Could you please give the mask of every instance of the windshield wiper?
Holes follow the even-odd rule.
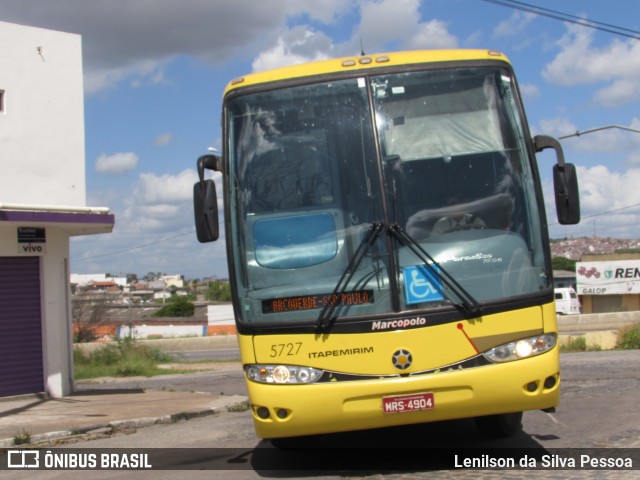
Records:
[[[335,300],[329,304],[325,304],[316,322],[316,331],[320,333],[328,331],[336,320],[334,313],[340,303],[334,299],[342,297],[346,290],[349,282],[355,273],[367,252],[373,245],[384,228],[383,222],[373,222],[358,246],[351,260],[343,272],[332,293],[331,298]]]
[[[454,294],[459,299],[460,303],[454,304],[468,318],[476,317],[482,314],[480,305],[474,297],[449,273],[428,253],[426,252],[418,242],[407,234],[398,224],[388,226],[389,234],[392,236],[402,245],[410,249],[430,271],[430,273],[440,279]]]

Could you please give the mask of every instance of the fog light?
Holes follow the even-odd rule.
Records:
[[[551,376],[545,379],[544,386],[546,389],[550,389],[554,387],[555,386],[557,382],[555,377]]]
[[[534,392],[536,391],[538,387],[538,383],[536,382],[531,382],[527,384],[527,387],[526,387],[529,392]]]
[[[270,414],[268,408],[264,407],[258,407],[256,411],[256,413],[260,419],[265,419],[269,418]]]
[[[278,418],[283,419],[285,419],[288,415],[288,413],[286,409],[282,409],[282,408],[277,410],[277,414]]]

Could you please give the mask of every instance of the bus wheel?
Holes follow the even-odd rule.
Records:
[[[523,412],[516,412],[511,413],[477,417],[475,419],[476,424],[480,432],[484,437],[493,438],[504,438],[512,436],[521,431],[522,427],[522,422]]]

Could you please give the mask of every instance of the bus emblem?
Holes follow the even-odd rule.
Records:
[[[407,350],[400,349],[394,353],[392,358],[392,362],[395,367],[400,370],[404,370],[411,366],[412,362],[412,357],[411,353]]]

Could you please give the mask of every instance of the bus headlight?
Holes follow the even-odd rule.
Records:
[[[244,367],[245,373],[250,380],[261,383],[288,384],[304,384],[313,383],[321,377],[323,371],[309,367],[286,365],[254,364],[249,364]]]
[[[482,354],[489,360],[494,363],[507,362],[530,357],[541,354],[555,347],[557,340],[557,334],[551,333],[523,339],[495,347]]]

